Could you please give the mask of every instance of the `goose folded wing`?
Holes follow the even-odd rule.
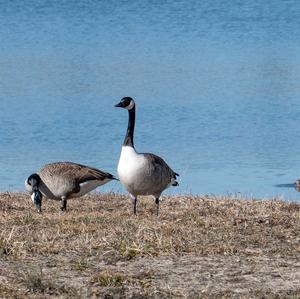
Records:
[[[144,155],[154,172],[160,172],[163,174],[168,175],[172,178],[176,178],[176,176],[180,175],[173,171],[163,159],[156,155],[151,153],[145,153]]]
[[[98,180],[102,181],[106,179],[113,179],[113,177],[111,174],[107,173],[95,168],[87,167],[85,167],[81,169],[79,179],[78,177],[78,182],[80,183],[89,181],[94,180]]]

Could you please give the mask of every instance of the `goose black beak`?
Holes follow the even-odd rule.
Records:
[[[113,106],[115,107],[125,108],[123,107],[125,107],[123,102],[122,101],[117,104]]]
[[[37,212],[40,213],[42,213],[42,210],[40,205],[35,208],[37,208]]]

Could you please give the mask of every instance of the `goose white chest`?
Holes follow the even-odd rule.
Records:
[[[118,171],[118,175],[120,180],[124,186],[128,189],[135,184],[135,183],[140,181],[141,177],[145,171],[146,161],[143,155],[141,154],[136,153],[135,149],[133,147],[129,146],[123,146],[121,152],[120,158],[117,171]]]

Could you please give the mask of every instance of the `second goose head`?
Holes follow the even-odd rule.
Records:
[[[42,194],[39,189],[39,185],[41,180],[40,176],[38,174],[34,173],[27,178],[27,182],[26,183],[31,187],[32,193],[31,197],[34,204],[35,204],[36,208],[39,213],[43,210],[41,208],[42,204],[42,198],[43,198]]]

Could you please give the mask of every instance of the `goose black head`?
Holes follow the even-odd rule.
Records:
[[[27,180],[27,184],[32,187],[32,193],[31,197],[34,204],[35,204],[36,208],[39,213],[43,210],[41,210],[42,200],[42,194],[39,189],[39,185],[41,180],[38,174],[35,173],[35,174],[30,175]]]
[[[119,103],[115,105],[115,107],[126,108],[124,109],[130,110],[134,108],[135,104],[134,100],[130,97],[124,97],[124,99],[123,97]]]
[[[41,180],[40,176],[36,173],[32,174],[27,178],[27,184],[33,188],[36,187],[38,187]]]

